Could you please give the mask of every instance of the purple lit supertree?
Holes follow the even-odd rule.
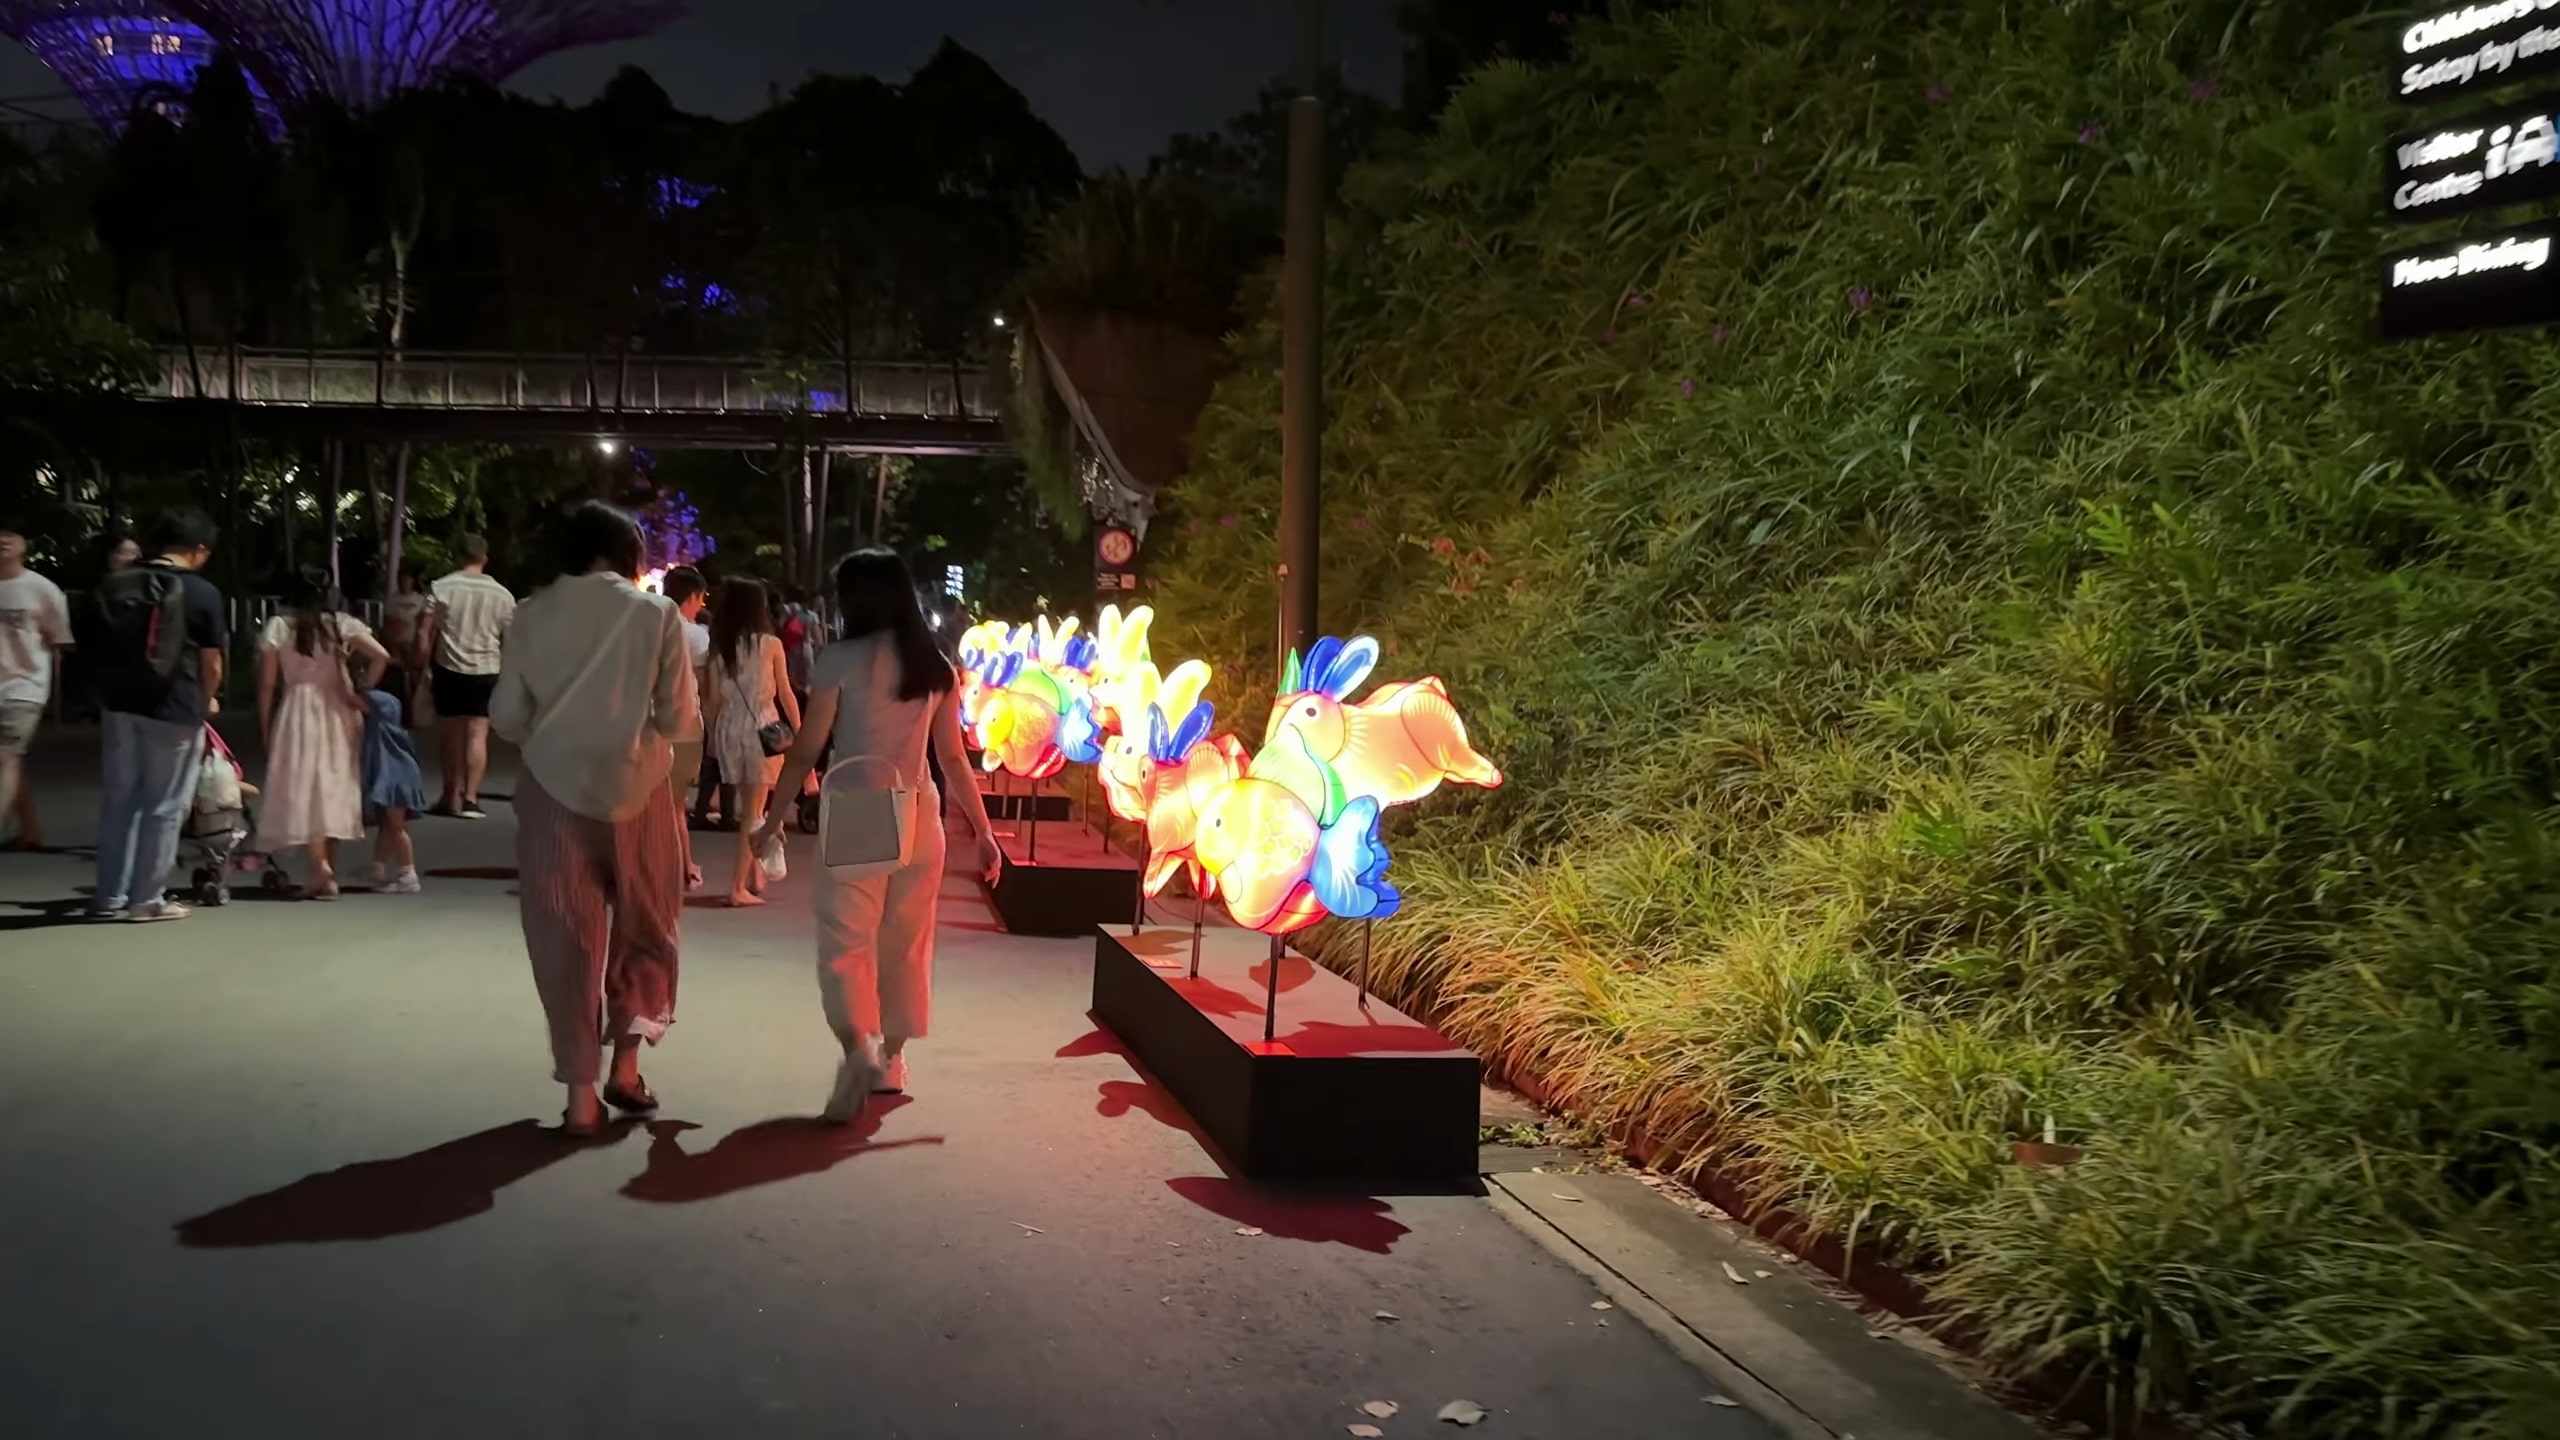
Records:
[[[288,112],[323,97],[355,110],[373,108],[396,94],[460,74],[495,84],[555,50],[648,34],[683,13],[687,0],[0,0],[0,30],[36,52],[110,129],[121,125],[137,96],[160,86],[179,94],[217,47],[236,56],[256,93]]]
[[[118,133],[140,105],[168,115],[181,105],[199,70],[215,56],[217,43],[204,29],[153,0],[0,0],[0,31],[24,45],[59,76],[101,128]],[[272,122],[274,107],[255,74],[247,77],[253,96]]]

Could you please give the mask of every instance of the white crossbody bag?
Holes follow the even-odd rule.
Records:
[[[894,762],[875,753],[841,758],[828,769],[820,785],[819,849],[821,862],[835,878],[854,879],[893,872],[908,865],[913,852],[913,828],[916,797],[915,777],[904,774]],[[872,677],[876,682],[879,657],[875,652]]]
[[[856,879],[903,869],[912,855],[915,794],[911,781],[883,756],[863,755],[842,759],[830,767],[821,783],[819,835],[821,861],[835,878]],[[884,772],[889,784],[877,783]]]

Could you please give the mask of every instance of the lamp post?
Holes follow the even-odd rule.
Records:
[[[1322,431],[1322,333],[1324,220],[1322,106],[1323,0],[1302,0],[1298,94],[1290,106],[1283,292],[1283,451],[1279,533],[1282,666],[1290,649],[1305,654],[1318,634],[1317,614]]]

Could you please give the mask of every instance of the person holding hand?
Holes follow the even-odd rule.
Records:
[[[834,576],[844,637],[821,652],[812,665],[805,719],[787,755],[776,793],[794,794],[831,740],[837,758],[878,757],[897,771],[896,787],[911,791],[910,847],[903,865],[888,873],[843,879],[821,868],[815,888],[817,970],[824,1013],[844,1052],[824,1118],[841,1125],[856,1120],[871,1093],[901,1093],[907,1085],[906,1045],[927,1033],[938,902],[946,856],[941,797],[927,767],[933,753],[976,843],[975,868],[991,877],[1004,863],[961,739],[957,674],[936,645],[908,568],[893,551],[875,548],[856,551],[837,564]],[[775,806],[756,837],[759,847],[781,844],[789,806]]]

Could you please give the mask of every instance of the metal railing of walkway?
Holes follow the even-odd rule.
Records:
[[[998,415],[985,371],[953,363],[865,361],[801,369],[773,359],[663,356],[642,353],[548,355],[411,351],[395,357],[372,352],[244,349],[164,350],[148,396],[161,399],[229,401],[265,406],[708,415],[806,415],[995,421]]]

